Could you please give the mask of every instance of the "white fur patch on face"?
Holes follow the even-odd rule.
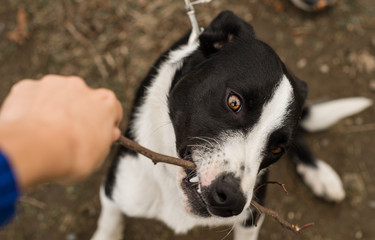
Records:
[[[283,77],[276,89],[271,99],[263,108],[261,116],[257,124],[252,129],[246,137],[244,147],[246,150],[245,160],[246,166],[246,170],[251,174],[245,174],[242,183],[243,190],[247,190],[249,192],[248,196],[252,196],[252,189],[254,188],[260,164],[263,158],[264,151],[268,142],[270,134],[281,127],[288,115],[290,104],[293,99],[293,89],[289,81],[284,74]]]
[[[304,181],[311,189],[316,196],[323,198],[329,201],[340,202],[345,198],[345,191],[341,180],[339,176],[333,168],[323,161],[318,159],[316,162],[316,167],[308,165],[301,163],[297,164],[297,171],[302,177]]]
[[[231,131],[223,133],[215,141],[208,139],[209,144],[193,147],[193,158],[197,166],[199,176],[202,186],[209,186],[222,172],[233,173],[241,179],[241,189],[248,198],[247,208],[249,206],[261,162],[263,158],[263,153],[268,143],[270,134],[282,126],[289,112],[289,107],[293,97],[293,90],[288,78],[284,76],[276,87],[272,97],[263,107],[261,115],[258,121],[247,134],[239,131]]]

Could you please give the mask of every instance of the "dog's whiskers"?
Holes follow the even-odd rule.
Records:
[[[211,227],[211,229],[215,229],[215,232],[220,233],[226,232],[231,230],[232,226],[230,225],[226,225],[225,227],[221,226],[217,226]]]
[[[210,137],[203,137],[206,138],[208,141],[209,139],[215,142],[216,143],[218,144],[216,145],[220,145],[220,144],[217,139]]]
[[[226,235],[220,240],[222,240],[227,239],[225,238],[229,237],[230,233],[234,230],[235,225],[232,225],[230,229]]]
[[[183,157],[186,159],[192,159],[192,154],[188,154]]]
[[[213,143],[206,139],[204,138],[206,137],[192,137],[190,138],[200,140],[206,142],[212,146],[213,147],[214,146]]]
[[[155,130],[150,133],[150,137],[151,137],[158,131],[162,128],[163,128],[173,123],[170,121],[168,122],[166,122],[161,125],[158,127],[154,129]]]
[[[192,176],[193,177],[197,176],[197,172],[194,168],[194,170],[192,170],[188,173],[187,178],[189,178],[189,180]]]
[[[186,146],[198,148],[203,148],[209,150],[210,150],[212,149],[208,147],[203,145],[199,145],[195,144],[197,145],[188,145]]]
[[[255,217],[252,210],[250,208],[249,210],[249,214],[252,222],[250,223],[254,225],[256,224],[256,219],[253,217]],[[247,219],[246,219],[241,222],[243,223],[241,224],[246,225],[246,223]]]
[[[196,172],[194,173],[189,173],[188,178],[189,179],[193,177],[197,176]],[[197,182],[197,184],[198,184],[198,183]]]

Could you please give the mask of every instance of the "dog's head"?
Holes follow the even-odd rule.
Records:
[[[254,32],[251,26],[230,12],[222,12],[199,37],[199,49],[187,58],[170,93],[169,102],[170,114],[176,135],[176,146],[180,157],[193,161],[197,166],[196,171],[185,171],[180,180],[188,211],[196,215],[207,217],[212,216],[229,217],[241,214],[250,205],[257,176],[265,168],[279,159],[286,151],[296,130],[307,91],[306,85],[290,74],[276,53],[265,43],[255,38]]]

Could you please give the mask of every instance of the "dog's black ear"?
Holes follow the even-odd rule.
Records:
[[[199,37],[200,42],[200,46],[203,51],[207,56],[218,51],[224,47],[224,46],[233,41],[238,37],[245,37],[254,38],[255,36],[253,28],[243,20],[230,11],[223,11],[217,16]]]

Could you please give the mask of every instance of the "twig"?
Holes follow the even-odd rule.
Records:
[[[192,170],[196,169],[196,165],[192,162],[185,160],[164,155],[154,152],[146,148],[123,136],[120,136],[119,143],[130,150],[137,152],[149,158],[156,164],[160,162],[171,164],[183,167]],[[302,226],[292,224],[285,220],[280,217],[278,213],[273,210],[263,207],[253,200],[252,199],[251,204],[259,213],[263,213],[268,215],[272,217],[277,221],[284,227],[296,233],[297,233],[304,229],[313,225],[313,223],[306,224]],[[267,182],[254,189],[254,193],[255,192],[267,184],[277,184],[283,187],[284,190],[287,194],[287,191],[284,185],[278,182]]]
[[[256,202],[255,201],[251,201],[251,205],[255,208],[261,213],[263,213],[272,217],[284,227],[296,233],[298,233],[302,230],[311,226],[315,224],[313,223],[309,223],[302,226],[292,224],[280,217],[278,213],[272,209],[266,208],[262,206]]]
[[[109,74],[104,63],[102,57],[88,39],[85,38],[76,28],[71,22],[65,22],[65,27],[67,30],[73,37],[76,41],[80,42],[83,46],[88,47],[89,54],[90,54],[94,62],[97,67],[99,72],[104,80],[105,79],[109,76]]]
[[[119,143],[130,150],[137,152],[149,158],[156,164],[160,162],[171,164],[183,167],[192,170],[194,170],[196,167],[194,163],[189,161],[157,153],[150,150],[123,136],[121,136],[119,140]]]
[[[18,9],[17,14],[17,20],[16,18],[17,23],[16,28],[12,31],[6,34],[6,36],[9,40],[14,42],[20,45],[22,45],[24,44],[26,39],[29,37],[28,24],[28,17],[26,12],[24,8],[22,7]]]
[[[254,189],[254,192],[258,191],[261,188],[269,184],[276,184],[282,187],[285,193],[288,194],[288,191],[286,189],[285,184],[279,183],[281,182],[273,181],[270,181],[266,182],[258,186]]]
[[[297,233],[304,229],[313,225],[315,224],[313,223],[309,223],[302,226],[292,224],[288,222],[279,216],[278,213],[271,209],[266,208],[257,203],[257,202],[253,200],[252,199],[251,204],[260,214],[264,213],[272,217],[277,221],[284,227],[296,233]],[[288,195],[288,191],[286,189],[285,184],[275,181],[269,181],[257,186],[254,190],[254,192],[258,191],[261,188],[269,184],[276,184],[282,187],[284,192]],[[255,226],[257,223],[257,218],[255,221]]]
[[[46,205],[45,203],[38,200],[37,199],[25,196],[23,196],[20,198],[20,202],[22,203],[29,204],[41,209],[45,209]]]

